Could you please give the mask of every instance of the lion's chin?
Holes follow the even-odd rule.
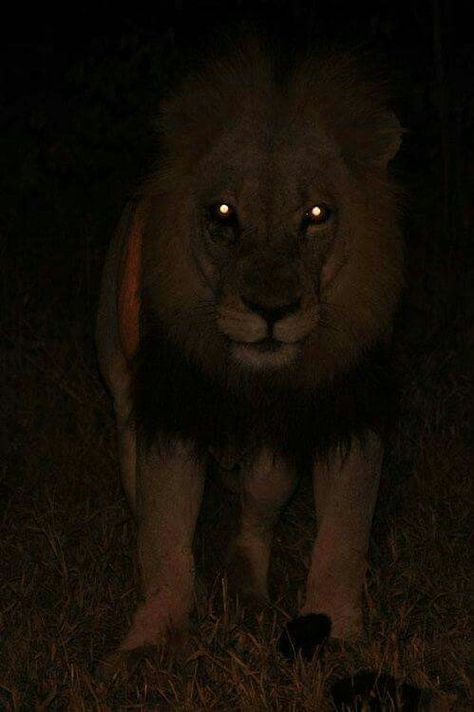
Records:
[[[278,369],[290,364],[297,356],[299,349],[298,344],[289,344],[273,341],[255,343],[232,343],[231,352],[233,359],[239,363],[239,365],[251,368],[256,370],[261,369]]]

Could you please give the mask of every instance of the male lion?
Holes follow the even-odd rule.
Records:
[[[282,652],[300,651],[310,657],[323,636],[342,638],[358,634],[362,623],[361,603],[370,526],[377,494],[389,400],[386,355],[392,320],[402,286],[402,253],[394,186],[387,173],[387,165],[399,148],[401,130],[378,89],[359,78],[353,60],[345,56],[308,57],[284,62],[254,39],[217,57],[185,80],[163,106],[160,119],[161,157],[157,170],[128,207],[106,261],[98,319],[97,344],[102,372],[114,398],[123,482],[136,517],[144,599],[120,648],[127,651],[185,631],[193,598],[193,537],[210,457],[238,462],[241,499],[240,530],[229,551],[229,570],[242,595],[265,600],[272,529],[303,472],[312,472],[318,528],[303,607],[281,637]]]

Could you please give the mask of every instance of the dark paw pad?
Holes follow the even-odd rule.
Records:
[[[345,710],[349,709],[354,712],[359,712],[368,709],[374,712],[391,709],[401,712],[414,712],[424,708],[422,704],[428,700],[428,696],[426,692],[410,685],[396,680],[388,675],[378,675],[370,671],[363,671],[350,678],[341,679],[334,684],[331,689],[331,694],[337,710]]]
[[[299,616],[288,623],[280,637],[278,646],[280,651],[288,660],[292,660],[301,652],[302,657],[307,660],[311,660],[319,646],[322,646],[330,636],[331,628],[331,619],[325,614],[311,614]]]

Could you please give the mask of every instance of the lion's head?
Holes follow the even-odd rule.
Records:
[[[308,388],[354,364],[365,350],[387,336],[402,284],[402,259],[394,188],[387,174],[387,164],[399,148],[401,130],[378,90],[358,78],[353,61],[345,56],[303,60],[278,73],[268,53],[253,41],[223,59],[216,60],[190,79],[164,104],[160,122],[163,156],[156,176],[146,185],[143,248],[143,278],[147,309],[177,347],[207,372],[258,378],[262,372]]]

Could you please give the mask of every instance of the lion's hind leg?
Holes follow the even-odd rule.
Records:
[[[251,464],[242,466],[240,486],[241,506],[240,529],[229,549],[228,568],[231,585],[247,603],[266,600],[268,596],[268,574],[272,536],[274,527],[284,506],[294,491],[297,480],[296,471],[281,458],[266,450],[262,450]]]

